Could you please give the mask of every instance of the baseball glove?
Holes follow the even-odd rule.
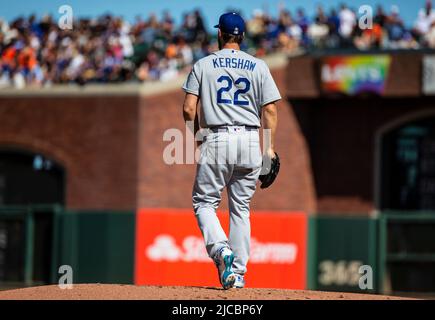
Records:
[[[259,179],[261,182],[260,188],[264,189],[269,187],[275,180],[279,172],[280,166],[280,159],[277,153],[275,151],[275,157],[272,159],[263,158],[267,161],[263,161],[263,167]]]

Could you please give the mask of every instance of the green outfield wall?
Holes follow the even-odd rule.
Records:
[[[377,248],[378,220],[364,217],[314,216],[310,218],[309,241],[308,285],[310,289],[316,290],[329,291],[362,292],[374,292],[378,291],[377,276],[378,269],[377,262],[378,253]],[[366,289],[362,290],[359,285],[359,281],[366,272],[359,273],[360,266],[370,266],[372,270],[373,285],[371,290]]]
[[[74,271],[74,283],[88,283],[92,282],[105,283],[133,283],[134,259],[135,225],[135,215],[131,212],[105,212],[67,211],[59,216],[57,235],[59,245],[56,249],[57,265],[71,265]]]
[[[33,206],[29,207],[4,207],[0,209],[0,287],[15,287],[56,283],[61,275],[58,271],[60,266],[67,265],[73,268],[73,283],[133,283],[135,232],[135,214],[131,212],[103,211],[76,211],[64,210],[58,206]]]

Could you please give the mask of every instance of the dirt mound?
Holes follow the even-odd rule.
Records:
[[[74,285],[72,289],[60,289],[57,285],[34,287],[12,290],[0,291],[0,299],[35,300],[33,299],[50,300],[120,300],[124,299],[129,300],[200,300],[209,299],[252,300],[262,299],[269,300],[369,300],[381,300],[402,299],[397,297],[373,295],[297,290],[269,289],[251,289],[253,288],[224,290],[220,288],[212,287],[180,287],[150,286],[118,285],[106,284],[81,284]]]

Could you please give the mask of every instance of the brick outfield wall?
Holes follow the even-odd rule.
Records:
[[[137,178],[137,140],[138,124],[137,120],[138,108],[138,97],[87,97],[69,96],[59,97],[23,96],[9,97],[0,97],[0,146],[41,153],[63,165],[66,170],[66,186],[65,205],[71,209],[100,209],[129,210],[134,208],[136,199],[135,189]]]
[[[52,158],[66,168],[66,185],[65,206],[70,209],[92,209],[133,210],[139,207],[159,207],[190,208],[192,187],[195,171],[195,165],[179,165],[169,166],[163,163],[162,152],[168,142],[163,142],[163,132],[169,128],[178,128],[184,131],[182,112],[183,92],[179,89],[169,92],[142,95],[138,92],[114,95],[94,94],[58,94],[14,94],[0,95],[0,147],[8,147],[40,153]],[[276,148],[282,160],[280,176],[274,185],[266,190],[258,190],[252,202],[253,210],[300,210],[308,212],[315,211],[315,199],[307,148],[292,111],[285,99],[279,103],[279,127],[276,139]],[[272,72],[283,96],[286,90],[286,73],[284,67]],[[225,194],[221,208],[227,208]]]

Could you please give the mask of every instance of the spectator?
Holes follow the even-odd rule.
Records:
[[[327,21],[328,27],[329,25],[330,34],[338,35],[338,34],[340,27],[340,19],[335,9],[331,9],[331,11]]]
[[[315,18],[315,22],[321,25],[327,25],[328,23],[328,18],[325,13],[323,8],[320,4],[317,8],[317,13]]]
[[[317,16],[314,23],[309,26],[308,29],[307,33],[312,42],[312,44],[316,47],[320,48],[324,48],[325,46],[325,40],[329,33],[329,28],[327,24],[327,21],[326,17],[322,18],[321,16]]]
[[[259,9],[255,9],[253,13],[253,18],[247,22],[247,31],[248,35],[252,38],[253,43],[255,46],[259,46],[262,38],[264,37],[265,33],[265,20],[263,16],[263,12]]]
[[[387,17],[382,6],[379,5],[377,8],[377,10],[375,16],[373,20],[373,23],[379,25],[382,29],[385,25],[385,23],[387,19]]]
[[[432,24],[435,20],[435,11],[432,7],[432,1],[430,0],[426,0],[425,7],[418,12],[418,16],[416,21],[415,24],[415,29],[416,31],[419,35],[423,35],[427,33],[430,29]]]
[[[295,23],[289,12],[287,12],[285,21],[286,21],[285,25],[285,29],[280,34],[278,39],[280,48],[287,53],[291,53],[297,50],[300,46],[302,38],[302,30],[299,25]]]
[[[327,23],[329,32],[328,36],[326,40],[326,47],[329,48],[335,48],[339,47],[340,43],[339,28],[340,30],[340,20],[336,10],[335,9],[331,9],[330,14],[327,19]]]
[[[396,6],[392,6],[391,10],[391,14],[386,18],[385,27],[388,34],[389,44],[390,42],[390,47],[395,48],[397,48],[397,43],[401,41],[403,38],[405,31],[404,25],[399,15],[399,8]]]
[[[348,43],[353,33],[354,29],[356,25],[356,14],[350,9],[347,6],[343,4],[339,13],[339,17],[340,23],[339,32],[340,36],[344,39],[346,43]]]
[[[423,39],[425,43],[430,48],[435,49],[435,20],[430,26],[428,32],[424,35]]]
[[[301,43],[303,46],[308,45],[309,41],[307,34],[308,29],[309,25],[309,20],[304,11],[301,7],[300,9],[297,10],[297,13],[296,22],[302,31],[302,36]]]

